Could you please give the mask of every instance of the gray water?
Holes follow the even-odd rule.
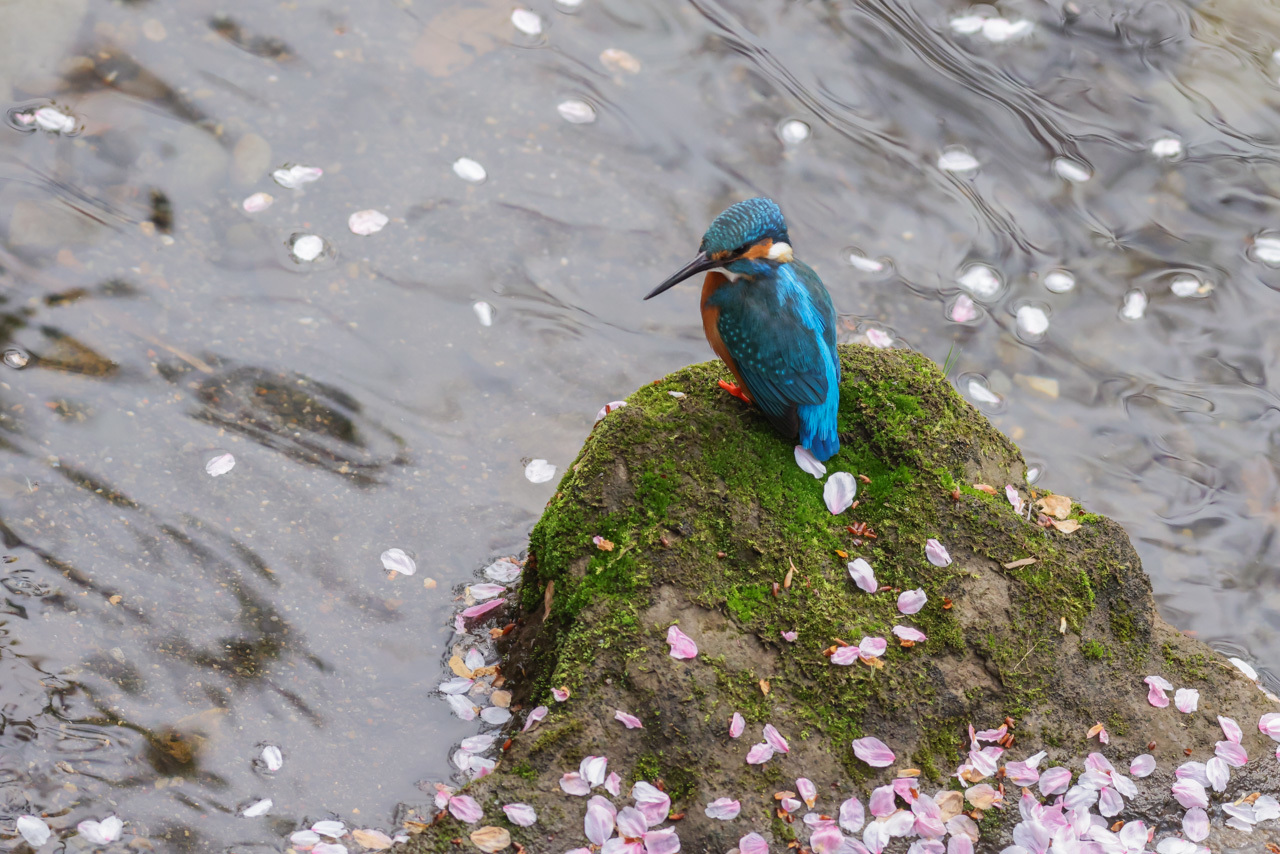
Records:
[[[1166,617],[1220,649],[1267,667],[1277,661],[1280,410],[1269,379],[1277,366],[1280,272],[1256,237],[1279,227],[1280,4],[1258,0],[1001,3],[986,30],[964,3],[584,0],[576,14],[533,0],[543,33],[520,33],[509,3],[0,0],[0,288],[0,348],[17,348],[0,372],[0,818],[41,811],[58,832],[113,812],[160,850],[278,849],[292,829],[320,817],[391,830],[395,804],[427,800],[418,783],[450,778],[449,746],[479,727],[454,718],[437,694],[462,585],[494,558],[517,553],[555,485],[525,480],[528,459],[568,465],[602,405],[677,367],[707,358],[693,282],[647,304],[639,298],[692,255],[703,227],[729,202],[766,193],[786,212],[797,254],[827,281],[849,341],[874,339],[953,361],[957,385],[1021,445],[1046,485],[1120,521],[1132,533]],[[965,324],[949,320],[964,270],[978,262],[997,272],[1000,286]],[[319,181],[286,190],[268,173],[294,163],[324,169]],[[378,555],[395,546],[415,556],[418,573],[388,577]],[[378,234],[353,235],[347,216],[371,208],[390,218]],[[287,244],[304,233],[327,241],[316,262],[296,262]],[[70,116],[67,133],[39,129],[32,111],[52,104]],[[1014,313],[1029,305],[1049,318],[1043,335],[1019,330]],[[271,775],[253,765],[264,743],[282,747],[285,766]],[[591,105],[595,122],[569,123],[556,108],[570,98]],[[468,184],[452,168],[460,156],[482,164],[488,179]],[[1069,293],[1049,292],[1044,277],[1059,268],[1075,276]],[[247,214],[241,203],[256,191],[275,196],[270,209]],[[1140,319],[1121,316],[1130,290],[1149,299]],[[1150,150],[1157,139],[1179,139],[1182,153],[1162,160]],[[205,462],[229,451],[236,467],[211,478]],[[237,811],[270,796],[271,815],[250,820]],[[973,155],[977,170],[943,171],[960,160],[954,145]],[[492,304],[492,326],[481,325],[475,302]]]

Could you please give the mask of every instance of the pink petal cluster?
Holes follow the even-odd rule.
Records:
[[[667,631],[666,641],[670,647],[670,657],[678,659],[691,659],[697,657],[698,651],[696,643],[676,626],[672,625]]]

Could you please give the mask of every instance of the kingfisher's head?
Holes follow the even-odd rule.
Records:
[[[721,266],[733,272],[749,275],[792,260],[792,251],[785,221],[780,209],[770,198],[757,197],[734,204],[716,217],[703,236],[698,255],[688,264],[648,294],[645,299],[655,296],[695,274]]]

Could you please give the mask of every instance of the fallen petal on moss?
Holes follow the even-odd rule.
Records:
[[[919,588],[917,589],[904,591],[899,594],[897,601],[897,607],[900,613],[907,615],[912,615],[918,613],[927,602],[927,596],[923,590]]]
[[[800,445],[794,446],[794,457],[797,464],[801,469],[815,478],[820,479],[826,475],[826,466],[815,458],[809,450]]]
[[[935,566],[942,567],[948,566],[952,561],[948,551],[937,539],[930,538],[926,541],[925,550],[925,555],[929,562]]]
[[[865,559],[858,558],[848,564],[848,571],[857,586],[862,590],[869,593],[875,593],[878,589],[878,584],[871,566]]]
[[[824,501],[829,511],[834,515],[838,515],[846,511],[852,504],[857,492],[857,484],[853,476],[847,472],[836,472],[828,479],[823,491]]]

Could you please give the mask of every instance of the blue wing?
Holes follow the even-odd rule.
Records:
[[[825,406],[832,398],[833,387],[839,382],[839,363],[835,353],[835,312],[828,294],[813,270],[797,262],[780,267],[776,276],[742,280],[721,288],[712,299],[719,311],[717,326],[721,337],[749,394],[772,424],[781,434],[793,438],[802,433],[801,407]]]

